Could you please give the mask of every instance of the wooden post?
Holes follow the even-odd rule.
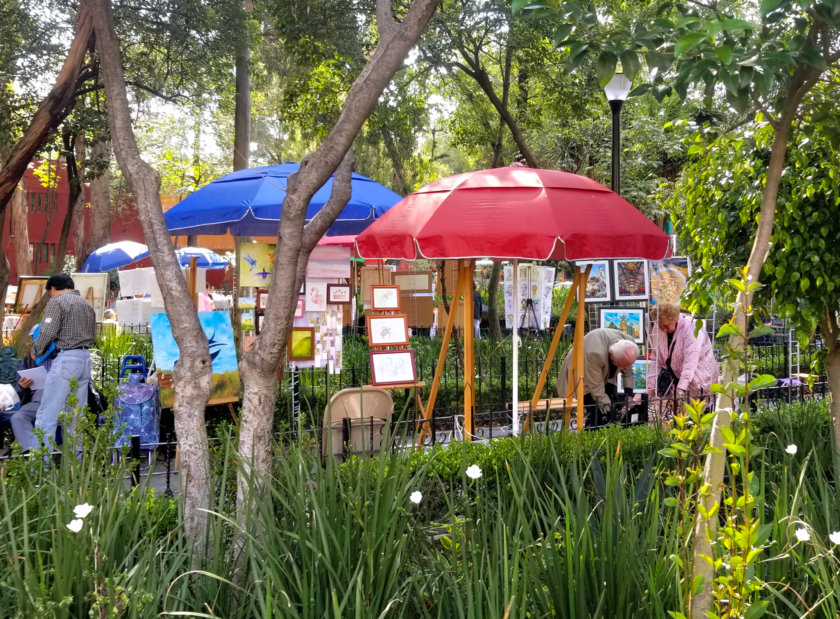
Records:
[[[523,426],[523,432],[528,433],[532,414],[537,405],[553,360],[555,356],[560,340],[562,336],[563,328],[571,308],[575,294],[580,284],[579,271],[574,271],[572,286],[569,288],[567,298],[562,311],[545,361],[539,377],[531,400],[531,404]],[[513,404],[518,407],[518,402]]]
[[[578,273],[579,279],[578,292],[579,290],[575,335],[575,344],[574,357],[571,370],[574,370],[577,377],[575,383],[576,391],[575,395],[577,402],[577,429],[579,433],[583,430],[584,422],[584,410],[583,406],[584,392],[583,378],[584,364],[584,319],[586,286],[591,268],[591,264],[586,266],[585,272],[581,273],[579,268],[576,264],[575,269]]]
[[[189,292],[193,300],[198,308],[198,302],[196,290],[196,285],[197,273],[196,273],[198,257],[193,255],[190,259],[189,274],[188,284]]]
[[[457,312],[454,303],[450,306],[452,309],[448,315],[434,376],[430,390],[429,398],[426,405],[424,413],[424,421],[428,421],[433,412],[450,340]],[[464,285],[463,278],[463,272],[459,271],[458,279],[455,288],[453,299],[457,299],[457,296]],[[425,422],[418,438],[418,446],[423,444],[426,433],[429,432],[429,424]],[[468,281],[465,285],[469,285]]]
[[[468,440],[470,436],[475,434],[474,424],[475,392],[475,373],[473,309],[473,292],[474,260],[462,260],[461,265],[461,273],[458,279],[463,281],[461,289],[462,295],[464,323],[464,438]]]

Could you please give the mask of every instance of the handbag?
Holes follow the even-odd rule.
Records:
[[[656,392],[659,397],[664,397],[667,392],[678,382],[677,376],[671,367],[671,358],[673,347],[673,343],[669,349],[669,353],[664,368],[660,369],[657,379],[656,388]]]

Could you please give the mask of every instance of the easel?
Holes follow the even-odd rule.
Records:
[[[533,300],[531,297],[524,300],[525,304],[525,310],[522,315],[519,326],[520,334],[530,332],[531,324],[531,318],[533,318],[533,324],[536,325],[535,329],[539,329],[540,322],[537,316]],[[530,309],[530,315],[528,314]]]

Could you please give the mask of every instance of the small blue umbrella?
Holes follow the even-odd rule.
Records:
[[[104,272],[125,266],[149,256],[147,245],[132,241],[119,241],[104,246],[92,252],[88,257],[80,271],[84,273],[93,272]]]
[[[184,247],[176,250],[176,253],[182,266],[189,266],[191,258],[197,257],[197,267],[210,270],[217,269],[225,269],[228,265],[228,261],[214,251],[208,249],[196,247]]]
[[[238,236],[273,236],[277,234],[283,200],[285,199],[288,177],[299,169],[299,164],[285,163],[280,165],[268,166],[241,170],[224,176],[204,186],[167,211],[165,217],[170,233],[180,235],[210,234],[217,235],[228,233]],[[328,230],[326,235],[358,234],[402,198],[386,187],[354,172],[351,181],[351,198],[336,220]],[[308,206],[306,217],[307,222],[321,209],[330,197],[333,179],[331,178],[315,193]]]

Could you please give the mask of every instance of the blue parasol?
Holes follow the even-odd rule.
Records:
[[[211,270],[218,269],[225,269],[228,265],[228,261],[214,251],[208,249],[195,247],[185,247],[176,249],[176,253],[182,266],[189,266],[191,257],[197,257],[197,267]]]
[[[95,272],[104,272],[125,266],[149,256],[147,245],[132,241],[119,241],[104,246],[92,252],[86,260],[81,270],[82,273]]]
[[[199,234],[220,235],[228,232],[237,236],[273,236],[277,234],[283,200],[285,199],[288,177],[299,169],[299,164],[285,163],[280,165],[267,166],[237,171],[215,180],[201,188],[167,211],[165,217],[170,233],[180,235],[194,235]],[[402,198],[386,187],[354,172],[351,182],[351,198],[326,235],[358,234]],[[308,222],[322,208],[329,198],[333,182],[331,178],[316,192],[309,204],[306,217]]]

